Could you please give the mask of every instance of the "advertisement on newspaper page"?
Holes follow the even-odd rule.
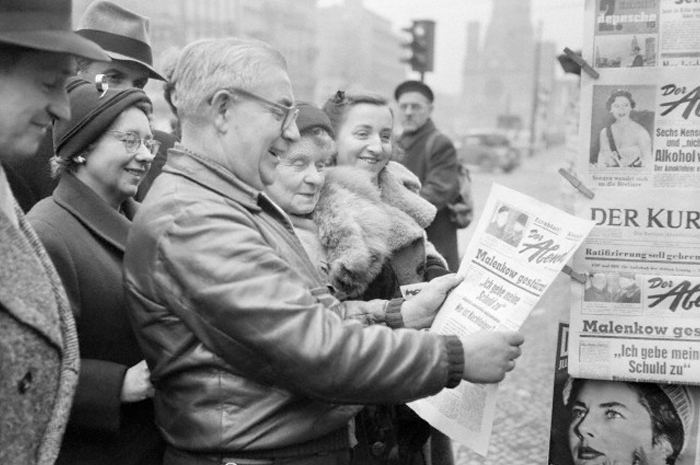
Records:
[[[588,188],[695,188],[700,187],[700,76],[697,68],[666,68],[662,69],[643,69],[633,73],[606,73],[596,80],[586,80],[582,87],[582,102],[592,102],[581,107],[581,146],[579,166],[588,167],[581,175]]]
[[[498,331],[519,329],[537,302],[582,242],[593,226],[591,221],[575,217],[546,204],[494,183],[473,237],[462,260],[458,274],[464,276],[464,281],[452,291],[443,304],[430,330],[443,334],[466,336],[482,330]],[[410,403],[410,407],[433,426],[460,443],[485,456],[487,450],[494,416],[496,385],[480,385],[463,382],[456,388],[443,390],[438,395]]]
[[[569,353],[567,346],[569,324],[560,323],[555,367],[548,465],[572,465],[584,463],[593,463],[627,465],[665,465],[672,462],[678,465],[700,465],[698,425],[700,391],[699,387],[650,383],[592,380],[570,377],[567,372]]]
[[[584,286],[573,282],[571,310],[571,354],[568,367],[573,376],[612,380],[651,381],[700,385],[700,205],[692,191],[684,189],[659,189],[640,190],[618,189],[597,189],[594,199],[578,202],[576,209],[579,216],[592,220],[596,225],[574,257],[573,269],[589,276]]]
[[[627,68],[650,67],[700,66],[700,38],[697,33],[700,27],[700,3],[693,0],[587,0],[586,7],[587,24],[591,24],[592,40],[585,41],[594,47],[584,55],[595,68]]]

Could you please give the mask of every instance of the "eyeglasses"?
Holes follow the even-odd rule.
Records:
[[[109,130],[105,132],[118,134],[117,139],[124,143],[127,152],[131,153],[135,153],[140,147],[143,144],[151,154],[156,155],[160,146],[160,142],[153,139],[141,139],[137,133],[114,130]]]
[[[262,104],[268,108],[273,115],[278,121],[282,121],[281,132],[285,131],[295,122],[299,112],[299,110],[293,106],[285,106],[269,100],[247,91],[233,87],[228,87],[217,90],[207,101],[210,105],[216,92],[223,90],[243,96]]]

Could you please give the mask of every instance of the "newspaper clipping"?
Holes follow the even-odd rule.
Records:
[[[688,188],[700,186],[700,82],[697,70],[682,68],[675,69],[639,70],[632,79],[621,73],[604,74],[591,85],[584,86],[582,90],[582,101],[591,102],[590,106],[582,105],[581,141],[586,145],[581,152],[580,166],[587,166],[587,187],[650,188]]]
[[[539,299],[582,242],[593,226],[591,221],[574,217],[551,206],[494,183],[473,238],[468,247],[458,273],[465,277],[464,281],[450,293],[430,329],[439,333],[464,336],[483,330],[497,331],[518,330]],[[457,388],[443,391],[438,395],[409,404],[420,416],[453,439],[483,455],[487,452],[495,408],[496,385],[480,385],[462,382]]]
[[[699,465],[698,407],[700,400],[700,388],[696,387],[651,383],[618,382],[572,378],[567,374],[569,325],[560,322],[555,367],[549,457],[548,465],[572,465],[586,463],[665,465],[671,463],[678,465]]]
[[[609,380],[658,381],[677,383],[700,383],[700,258],[700,209],[697,200],[682,189],[629,190],[611,189],[598,189],[594,200],[576,205],[579,216],[593,220],[596,226],[574,258],[573,269],[587,272],[588,280],[583,286],[577,284],[572,287],[571,321],[572,345],[576,350],[569,362],[572,375]]]
[[[700,38],[697,33],[700,27],[700,3],[693,0],[588,0],[589,14],[595,25],[593,29],[594,39],[594,66],[598,68],[627,68],[650,67],[700,66]],[[592,4],[595,4],[595,10],[590,12]]]

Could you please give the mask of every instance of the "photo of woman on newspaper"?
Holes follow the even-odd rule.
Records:
[[[632,110],[636,107],[636,103],[632,95],[628,90],[616,89],[611,93],[606,102],[606,108],[612,116],[613,121],[602,129],[599,136],[600,148],[597,161],[599,166],[640,168],[648,165],[651,159],[652,149],[651,136],[645,128],[631,118]]]
[[[684,449],[684,444],[689,435],[694,413],[691,397],[685,387],[674,385],[662,385],[651,383],[632,383],[569,378],[564,386],[562,393],[562,400],[569,414],[568,440],[573,465],[613,464],[628,465],[674,465]]]

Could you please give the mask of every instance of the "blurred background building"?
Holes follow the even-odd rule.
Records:
[[[391,96],[396,84],[407,78],[418,78],[401,59],[406,56],[406,48],[401,45],[409,39],[399,30],[409,24],[399,25],[367,8],[362,0],[343,0],[325,5],[317,0],[114,0],[122,5],[150,18],[154,57],[158,69],[163,51],[203,38],[230,36],[260,39],[280,50],[287,60],[295,94],[298,99],[321,103],[338,89],[350,91],[365,90]],[[506,131],[523,139],[529,139],[529,130],[535,127],[537,141],[556,139],[558,133],[563,133],[557,111],[561,111],[562,84],[555,78],[556,52],[553,43],[542,43],[533,24],[531,0],[483,0],[491,2],[492,14],[489,22],[470,22],[465,25],[467,41],[462,76],[461,91],[457,95],[447,94],[437,88],[434,118],[441,130],[458,139],[471,129],[491,128]],[[169,119],[168,110],[162,99],[161,84],[152,81],[146,89],[155,101],[158,120]],[[92,0],[74,0],[74,24]],[[460,66],[460,63],[443,63],[435,66]]]

